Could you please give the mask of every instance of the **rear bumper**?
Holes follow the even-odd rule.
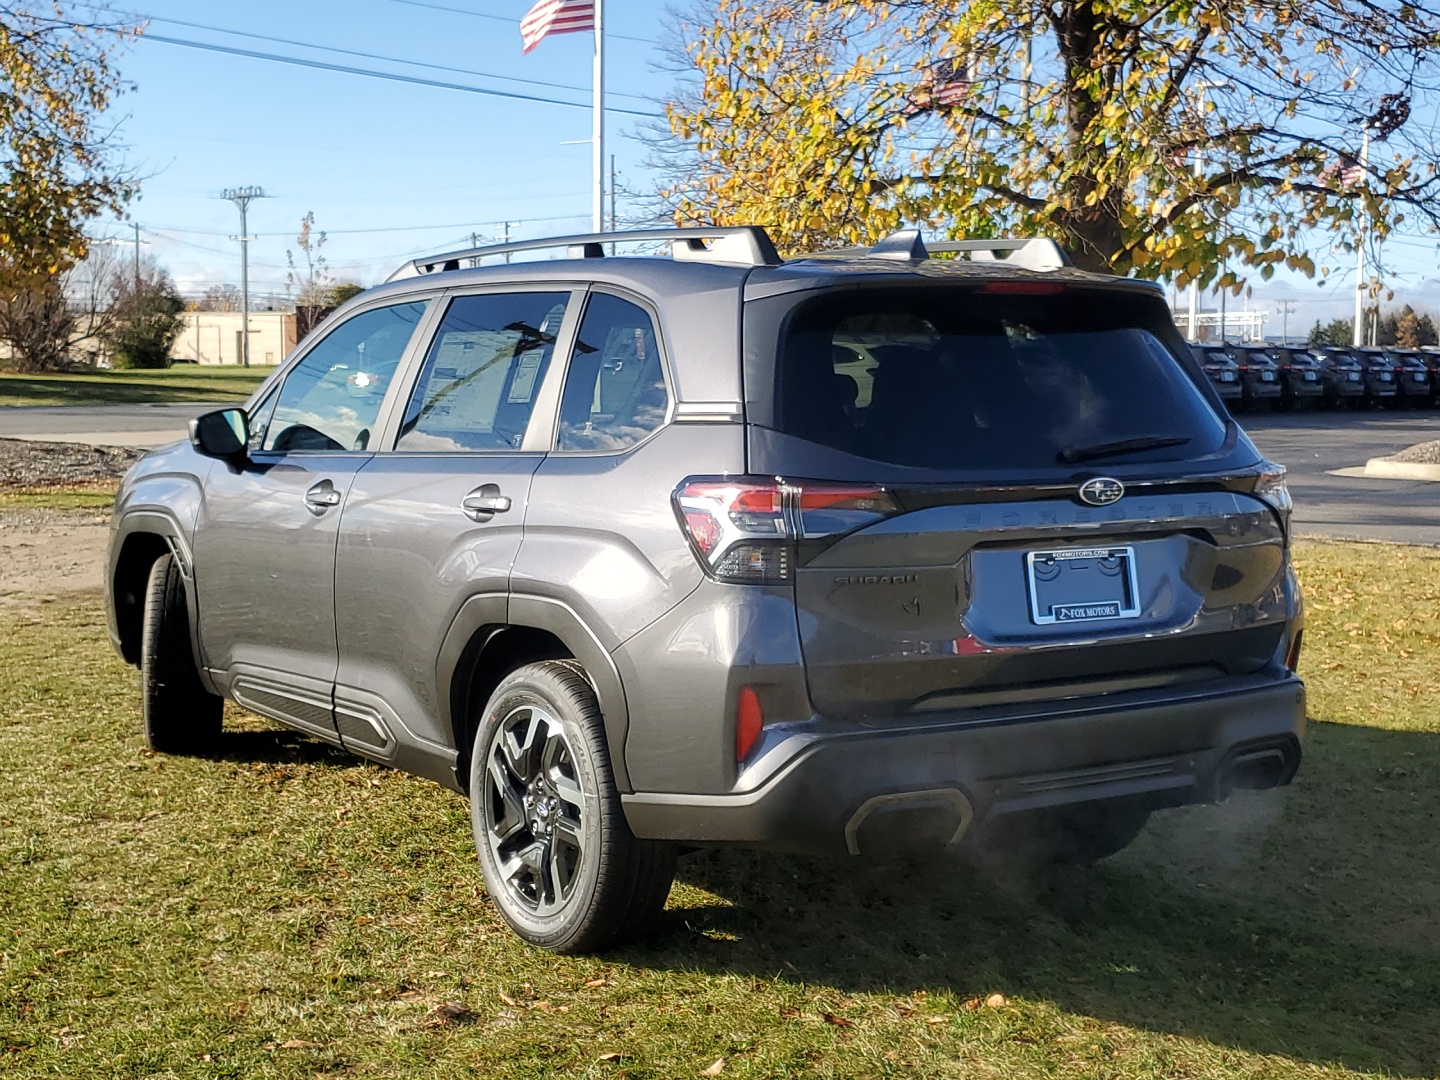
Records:
[[[801,731],[775,745],[747,771],[767,774],[752,790],[718,796],[639,792],[622,798],[630,827],[639,837],[701,843],[725,843],[805,853],[872,854],[906,846],[936,846],[974,840],[1005,815],[1098,801],[1123,800],[1156,808],[1222,800],[1232,787],[1272,787],[1288,783],[1297,768],[1306,720],[1304,686],[1298,678],[1288,674],[1245,677],[1187,693],[1115,695],[995,716],[939,714],[879,730],[850,729],[822,734]]]

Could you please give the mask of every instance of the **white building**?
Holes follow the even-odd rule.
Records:
[[[172,359],[192,361],[206,365],[239,365],[242,361],[242,312],[187,311],[182,313],[183,329],[171,349]],[[264,366],[279,364],[296,344],[296,318],[293,313],[277,312],[251,312],[248,317],[250,342],[249,357],[251,365]]]

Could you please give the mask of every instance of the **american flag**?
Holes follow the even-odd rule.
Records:
[[[594,0],[538,0],[520,23],[523,45],[523,52],[528,53],[548,34],[556,34],[589,31],[594,29]]]
[[[902,114],[908,117],[924,112],[954,107],[962,104],[971,91],[972,84],[967,63],[960,58],[948,58],[932,63],[926,70],[918,84],[907,94]]]
[[[1337,160],[1328,162],[1319,175],[1322,180],[1336,182],[1343,187],[1356,187],[1363,183],[1366,178],[1366,170],[1357,159],[1348,154],[1341,153]]]

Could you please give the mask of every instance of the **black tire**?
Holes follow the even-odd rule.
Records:
[[[148,581],[143,619],[140,663],[142,726],[147,746],[159,752],[175,754],[201,754],[212,751],[218,743],[222,724],[223,699],[207,691],[200,681],[194,660],[183,580],[173,556],[167,553],[153,564]]]
[[[470,766],[471,819],[480,864],[489,894],[505,920],[524,941],[556,953],[590,953],[642,935],[656,924],[674,879],[676,849],[672,844],[636,839],[628,828],[612,776],[602,719],[595,696],[576,661],[558,660],[525,665],[510,674],[494,691],[478,724]]]

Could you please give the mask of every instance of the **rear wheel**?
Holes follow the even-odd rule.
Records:
[[[611,774],[601,715],[592,689],[575,661],[549,661],[520,667],[497,686],[478,725],[470,767],[471,818],[486,887],[505,921],[527,942],[558,953],[592,952],[642,934],[656,923],[673,881],[676,854],[673,845],[637,839],[629,830]]]
[[[142,698],[142,722],[146,744],[155,751],[178,754],[198,754],[213,750],[218,743],[222,724],[223,699],[207,691],[201,681],[194,661],[184,583],[173,555],[165,554],[154,562],[148,580],[143,619],[140,663]]]

